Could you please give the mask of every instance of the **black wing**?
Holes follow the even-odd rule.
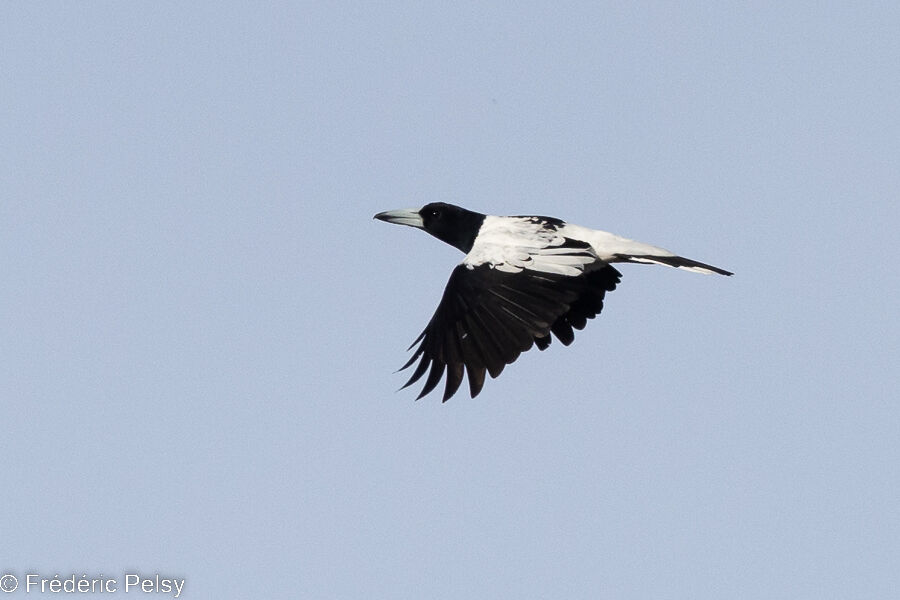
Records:
[[[486,372],[495,378],[534,343],[542,350],[549,346],[552,332],[563,344],[568,345],[575,339],[573,329],[581,329],[602,310],[605,293],[614,289],[620,280],[621,274],[610,265],[596,262],[596,267],[578,276],[568,276],[525,270],[515,273],[492,269],[487,263],[471,269],[464,265],[457,266],[451,275],[438,308],[425,329],[409,348],[419,344],[414,354],[401,370],[408,368],[419,358],[419,363],[404,388],[416,382],[428,371],[426,382],[417,399],[423,397],[435,388],[446,371],[447,376],[443,399],[444,403],[457,392],[466,371],[472,398],[476,397],[483,387]]]

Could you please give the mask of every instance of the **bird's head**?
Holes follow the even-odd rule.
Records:
[[[457,248],[467,254],[471,248],[486,215],[474,212],[451,204],[437,202],[428,204],[419,209],[405,209],[388,211],[376,214],[373,218],[391,223],[410,226],[422,229],[437,238]]]

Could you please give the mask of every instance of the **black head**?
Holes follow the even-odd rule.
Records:
[[[438,202],[428,204],[417,210],[409,209],[390,211],[377,214],[374,218],[388,222],[416,227],[424,230],[439,239],[467,253],[471,250],[474,241],[485,217],[484,214],[473,212],[457,206],[445,203]]]

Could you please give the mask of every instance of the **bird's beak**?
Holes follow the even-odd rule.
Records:
[[[402,209],[383,212],[376,214],[373,218],[391,223],[410,226],[418,228],[424,228],[424,223],[422,218],[417,209]]]

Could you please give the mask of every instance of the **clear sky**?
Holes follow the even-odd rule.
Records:
[[[748,599],[897,598],[900,593],[900,440],[897,234],[900,220],[900,10],[892,3],[376,3],[11,2],[0,5],[0,401],[3,498],[0,525],[0,572],[118,577],[129,572],[186,578],[185,598],[473,598]],[[445,200],[491,214],[547,214],[651,243],[736,272],[732,279],[626,264],[622,283],[574,345],[525,354],[474,401],[461,393],[443,406],[437,394],[415,403],[416,389],[397,393],[407,347],[427,323],[460,253],[421,232],[371,220],[375,212]]]

